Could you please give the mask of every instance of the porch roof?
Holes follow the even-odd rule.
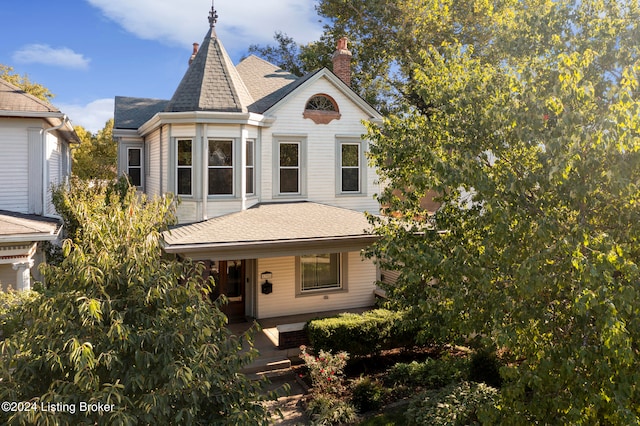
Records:
[[[34,215],[22,214],[8,211],[0,210],[0,243],[5,242],[27,242],[53,240],[57,238],[61,225],[60,220]]]
[[[166,252],[184,254],[195,259],[202,258],[227,259],[273,257],[310,253],[361,250],[377,238],[369,232],[373,229],[362,212],[310,202],[296,202],[294,203],[269,203],[259,204],[246,210],[214,218],[201,222],[178,226],[163,233],[164,247]]]

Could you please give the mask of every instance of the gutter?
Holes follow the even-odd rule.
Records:
[[[379,236],[368,234],[358,236],[324,237],[304,239],[274,240],[252,241],[244,241],[221,243],[200,243],[174,244],[168,243],[163,238],[161,245],[164,251],[168,253],[186,253],[207,250],[216,250],[237,248],[241,248],[247,250],[266,248],[301,246],[307,246],[319,244],[326,244],[329,242],[342,243],[368,243],[377,240]]]

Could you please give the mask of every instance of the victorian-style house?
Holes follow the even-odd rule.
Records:
[[[372,306],[379,273],[373,261],[362,257],[361,250],[373,241],[364,212],[378,214],[379,206],[373,195],[379,191],[376,172],[367,162],[368,141],[361,136],[366,132],[363,122],[381,120],[381,115],[350,88],[350,53],[343,38],[333,56],[333,71],[323,68],[302,77],[297,77],[255,56],[250,56],[234,66],[215,31],[217,15],[211,10],[209,31],[200,46],[196,44],[186,73],[170,100],[124,97],[116,97],[114,135],[119,145],[119,170],[146,194],[157,197],[171,191],[181,199],[178,211],[180,225],[163,235],[165,251],[205,262],[208,273],[215,278],[217,292],[225,293],[229,301],[226,310],[231,319],[249,317],[260,318]]]

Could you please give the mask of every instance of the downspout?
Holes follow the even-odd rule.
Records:
[[[59,129],[69,122],[68,118],[64,113],[60,124],[43,130],[43,154],[42,165],[43,169],[42,186],[42,215],[46,217],[47,209],[47,183],[48,177],[47,148],[47,142],[46,138],[48,133]]]

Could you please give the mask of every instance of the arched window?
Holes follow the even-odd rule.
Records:
[[[327,124],[335,119],[340,119],[341,115],[339,112],[338,106],[336,102],[331,96],[324,94],[316,94],[307,101],[303,115],[304,118],[308,118],[312,120],[317,124]]]

